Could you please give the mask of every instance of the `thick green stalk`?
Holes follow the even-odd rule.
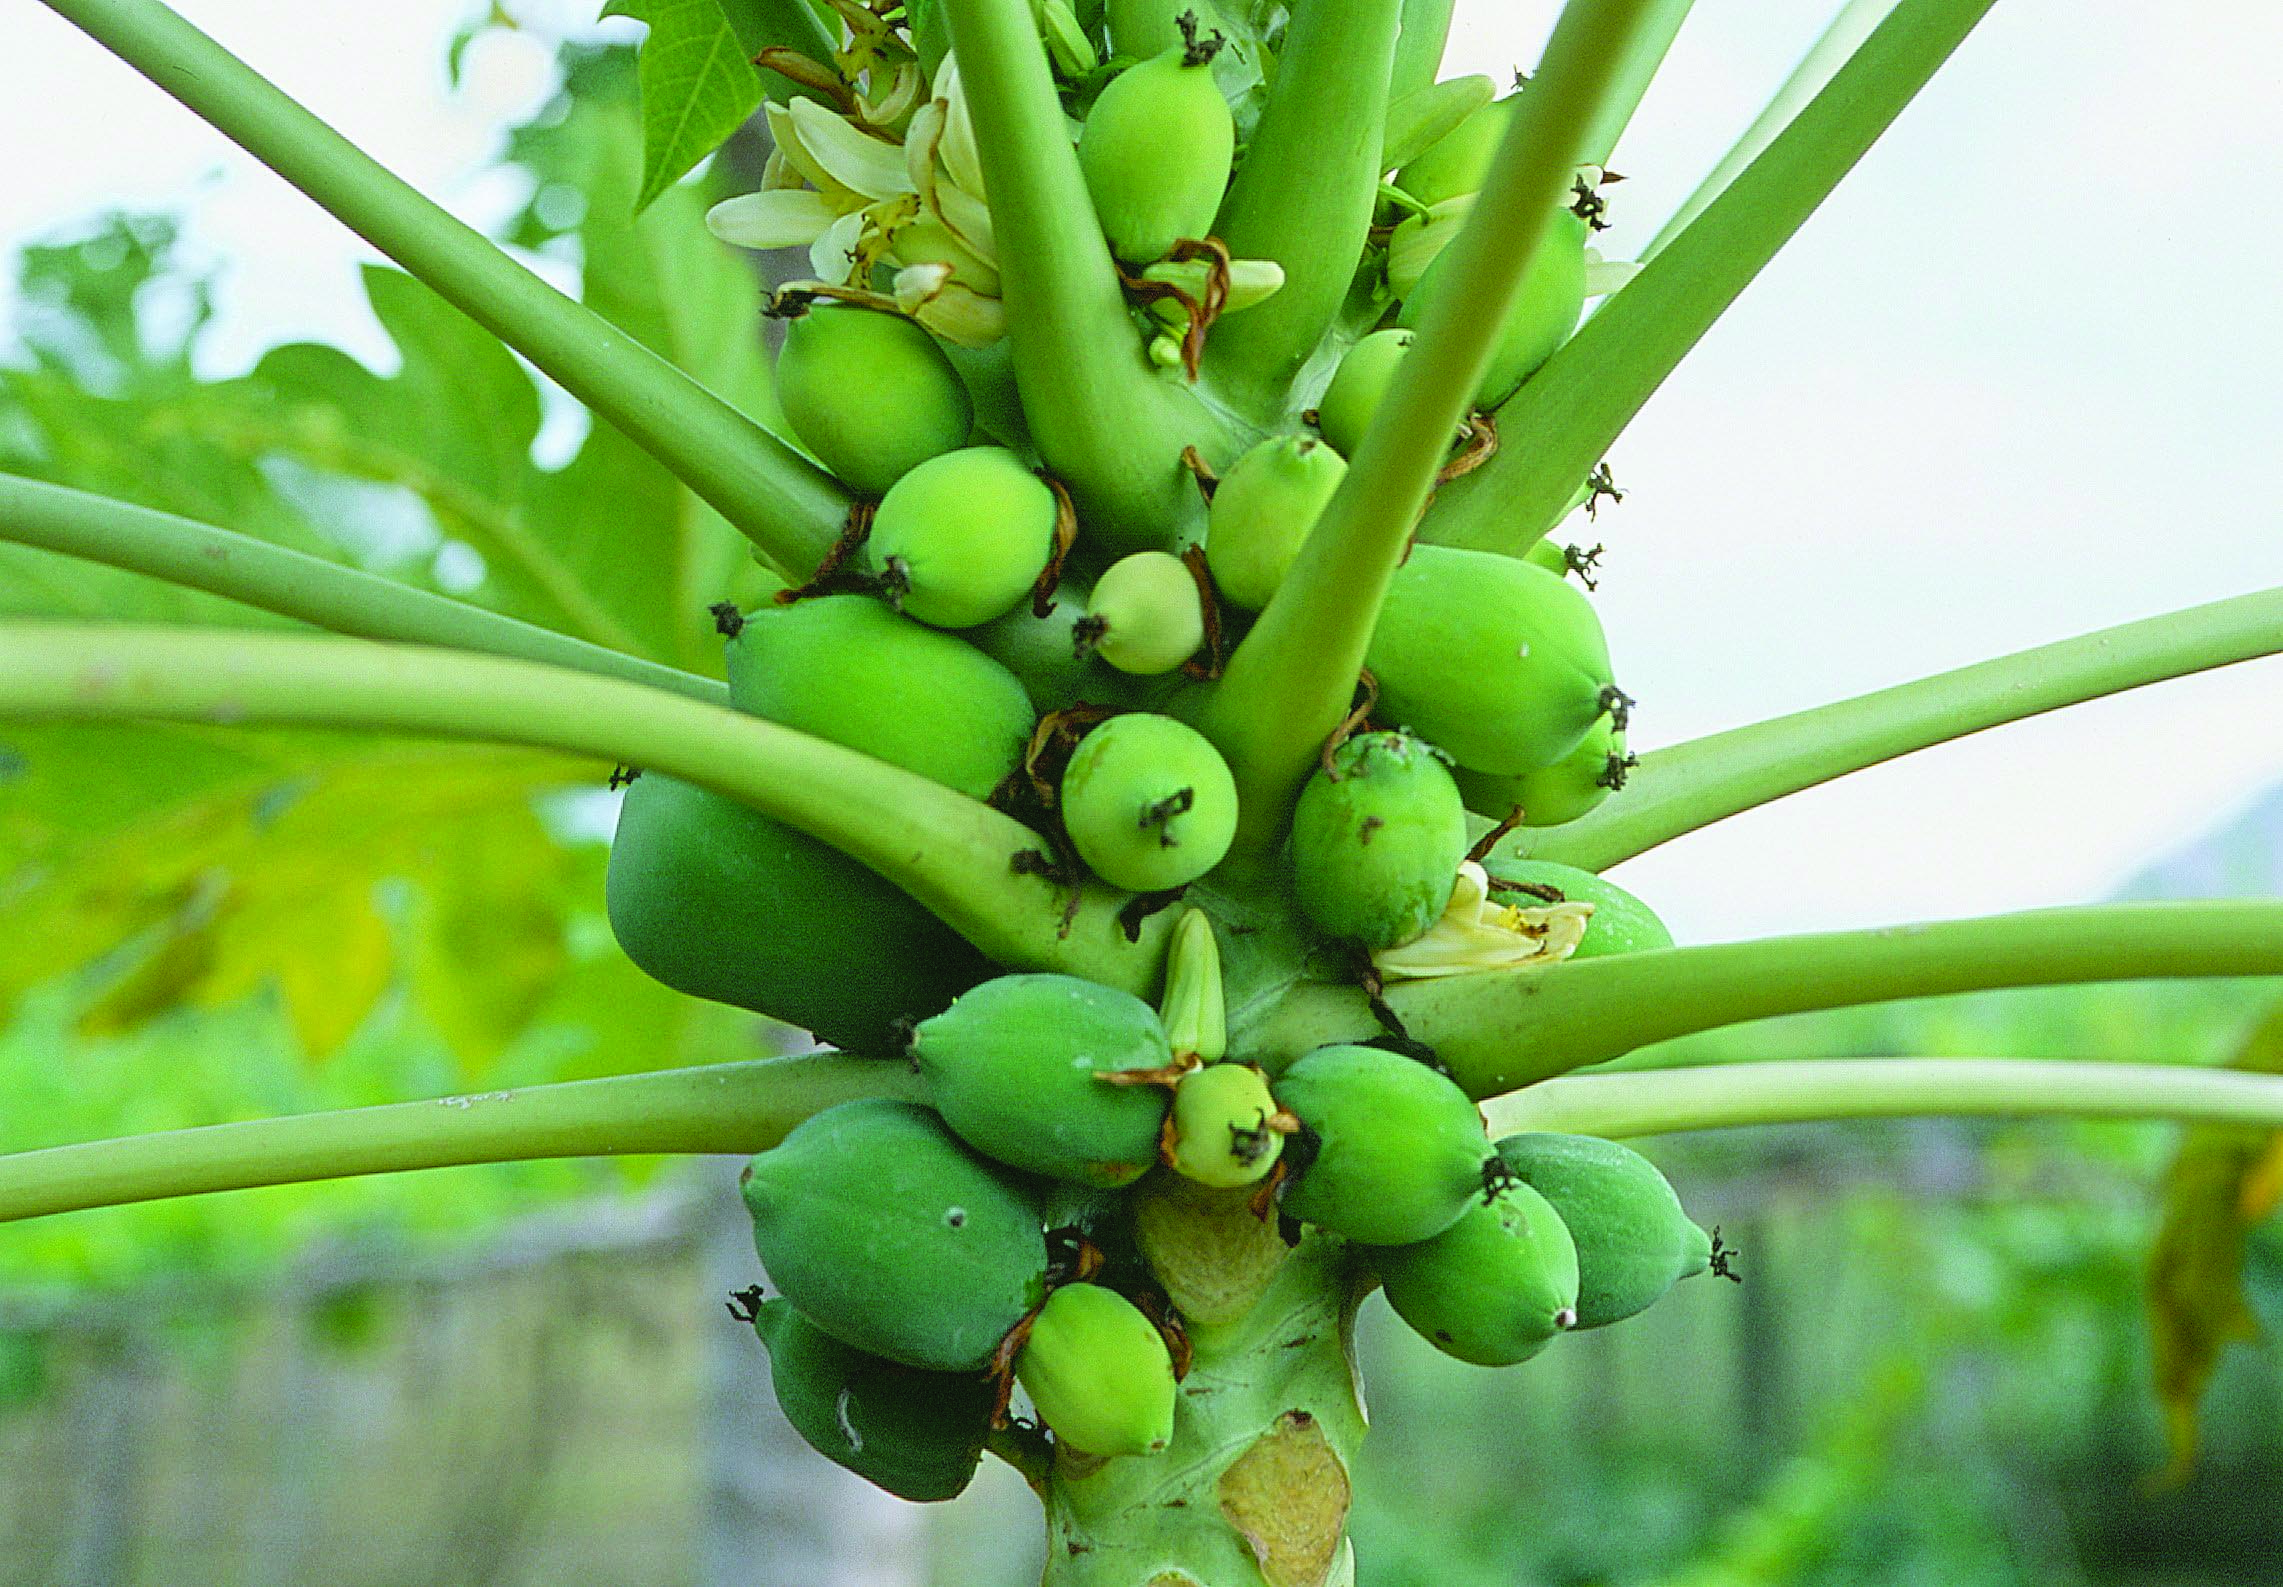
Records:
[[[1688,15],[1695,0],[1657,0],[1650,16],[1622,64],[1615,88],[1587,129],[1584,140],[1584,163],[1606,166],[1624,130],[1661,67],[1675,36]]]
[[[1897,756],[2048,711],[2224,665],[2283,652],[2283,588],[2237,597],[2119,626],[1684,743],[1643,757],[1621,793],[1578,821],[1546,829],[1521,829],[1506,841],[1506,849],[1598,871],[1744,810]]]
[[[628,436],[721,513],[783,570],[813,569],[839,534],[849,499],[835,480],[679,369],[597,314],[557,291],[360,151],[353,144],[157,0],[44,0],[48,4],[506,343]]]
[[[0,539],[106,564],[200,590],[342,634],[518,657],[646,684],[714,704],[727,701],[725,684],[606,648],[383,577],[238,533],[94,494],[0,473]]]
[[[1353,283],[1375,207],[1387,103],[1389,64],[1397,33],[1399,0],[1300,0],[1293,11],[1267,104],[1213,228],[1237,258],[1274,259],[1284,270],[1284,285],[1266,301],[1215,324],[1208,344],[1204,369],[1215,384],[1252,409],[1280,415],[1286,388],[1329,329]]]
[[[1651,7],[1651,0],[1574,0],[1562,13],[1535,79],[1494,160],[1485,186],[1499,201],[1478,204],[1450,246],[1449,288],[1437,296],[1342,481],[1266,610],[1197,706],[1197,724],[1222,750],[1236,776],[1240,798],[1239,851],[1257,854],[1274,845],[1323,742],[1346,715],[1385,592],[1492,352],[1492,336],[1541,242],[1550,234],[1575,175],[1581,129],[1599,110]]]
[[[1420,532],[1428,541],[1519,554],[1555,524],[1617,436],[1679,362],[1893,121],[1978,22],[1994,0],[1905,0],[1773,143],[1678,237],[1605,305],[1499,411],[1502,434],[1530,442],[1506,447],[1486,465],[1440,492]]]
[[[844,1100],[877,1095],[918,1096],[920,1084],[904,1064],[832,1053],[681,1069],[179,1130],[0,1155],[0,1222],[90,1208],[244,1188],[477,1163],[558,1157],[669,1153],[754,1153],[772,1146],[804,1118]]]
[[[1984,1058],[1774,1060],[1560,1078],[1490,1101],[1485,1109],[1494,1134],[1542,1130],[1620,1137],[1725,1127],[1881,1117],[1964,1116],[2137,1118],[2283,1128],[2283,1076],[2228,1069],[2052,1060]]]
[[[1153,993],[1174,911],[1151,915],[1130,943],[1116,917],[1128,895],[1089,886],[1066,922],[1062,888],[1011,868],[1015,856],[1043,849],[1038,835],[995,809],[901,768],[755,717],[647,687],[521,660],[333,637],[36,622],[0,622],[0,720],[155,720],[364,729],[547,747],[653,769],[732,797],[842,850],[902,888],[991,958],[1011,968],[1066,971],[1147,995]]]
[[[1392,985],[1385,998],[1413,1037],[1430,1044],[1470,1096],[1493,1096],[1669,1038],[1754,1019],[1906,998],[1997,988],[2136,979],[2283,975],[2283,901],[2103,905],[1655,951]],[[1356,1039],[1378,1031],[1358,989],[1304,983],[1240,1045],[1269,1061],[1284,1060],[1323,1042]]]
[[[1088,535],[1113,551],[1170,547],[1182,538],[1201,538],[1202,506],[1192,477],[1179,462],[1183,446],[1195,444],[1210,458],[1226,454],[1226,430],[1178,379],[1151,366],[1096,217],[1028,0],[943,0],[991,208],[1014,370],[1031,433],[1044,461],[1072,493]]]
[[[1436,82],[1446,47],[1455,0],[1402,0],[1399,27],[1390,71],[1389,96],[1392,100]]]
[[[1702,213],[1824,87],[1896,5],[1896,0],[1849,0],[1760,113],[1639,255],[1644,261],[1655,256]]]

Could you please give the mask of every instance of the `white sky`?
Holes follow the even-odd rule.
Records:
[[[1642,700],[1634,741],[1642,749],[2135,617],[2283,582],[2283,316],[2273,263],[2283,252],[2283,106],[2271,63],[2283,58],[2283,10],[2249,2],[2151,7],[2128,0],[2007,0],[1659,395],[1611,455],[1628,500],[1581,533],[1610,545],[1600,602],[1624,684]],[[2082,901],[2283,779],[2283,663],[2265,662],[2066,712],[1867,772],[1671,845],[1620,871],[1689,941]],[[225,265],[209,361],[231,372],[276,340],[315,335],[385,357],[354,280],[363,245],[41,7],[13,0],[0,56],[0,248],[112,205],[194,207],[194,250]],[[549,89],[546,50],[496,34],[471,54],[463,92],[446,94],[441,45],[471,6],[460,0],[313,8],[296,0],[187,0],[179,8],[455,212],[487,224],[519,196],[479,173],[503,127]],[[1835,9],[1834,0],[1705,0],[1619,152],[1613,257],[1646,238],[1766,97]],[[1555,8],[1548,0],[1463,0],[1448,69],[1504,73],[1533,57]],[[597,8],[568,0],[512,0],[517,15],[570,27]]]

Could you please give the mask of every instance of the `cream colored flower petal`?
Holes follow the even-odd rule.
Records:
[[[868,134],[815,100],[795,97],[787,107],[801,145],[832,180],[869,200],[876,201],[913,189],[900,146]]]
[[[944,166],[957,186],[986,201],[988,196],[975,142],[972,122],[964,95],[955,56],[947,54],[939,67],[933,87],[933,97],[946,105],[946,122],[941,151]]]
[[[1489,880],[1481,865],[1469,860],[1461,865],[1450,903],[1434,927],[1415,941],[1373,953],[1373,962],[1385,980],[1438,978],[1490,970],[1554,964],[1571,956],[1581,941],[1594,908],[1589,902],[1571,901],[1540,907],[1496,904],[1489,897]]]
[[[1586,294],[1588,298],[1603,296],[1616,292],[1641,271],[1641,264],[1634,261],[1605,260],[1596,249],[1588,247],[1586,251]]]
[[[708,210],[705,218],[708,229],[723,241],[746,248],[767,249],[811,245],[839,219],[824,196],[812,190],[783,188],[742,195],[721,201]]]
[[[854,210],[838,217],[810,247],[811,267],[817,277],[833,284],[847,284],[854,272],[867,218],[864,210]]]
[[[979,348],[993,344],[1005,334],[1005,312],[1000,300],[976,293],[952,280],[950,267],[938,262],[906,268],[895,277],[895,296],[898,307],[947,340],[964,347]]]
[[[1272,260],[1236,259],[1230,262],[1228,298],[1221,312],[1230,313],[1255,305],[1281,288],[1285,280],[1282,267]],[[1142,270],[1142,279],[1173,285],[1194,298],[1202,298],[1210,271],[1210,260],[1157,261]]]
[[[821,193],[838,213],[860,208],[866,199],[832,176],[807,147],[791,111],[787,107],[771,103],[764,107],[768,128],[778,154],[804,179]]]

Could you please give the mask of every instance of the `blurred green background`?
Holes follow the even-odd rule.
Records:
[[[294,1188],[64,1217],[0,1230],[0,1582],[87,1587],[611,1582],[636,1587],[990,1587],[1036,1579],[1035,1505],[997,1466],[957,1505],[923,1512],[880,1497],[794,1445],[769,1406],[760,1348],[720,1302],[759,1276],[723,1163],[543,1163]],[[1492,1374],[1440,1359],[1367,1304],[1359,1340],[1374,1418],[1354,1521],[1365,1587],[1761,1583],[2177,1587],[2283,1578],[2283,1239],[2271,1219],[2245,1247],[2243,1298],[2268,1331],[2220,1353],[2192,1472],[2170,1474],[2145,1283],[2180,1131],[2122,1124],[1921,1124],[1782,1129],[1646,1143],[1698,1218],[1741,1251],[1742,1285],[1699,1279],[1624,1328],[1567,1339],[1527,1367]],[[778,1051],[790,1033],[656,989],[616,955],[600,912],[607,769],[539,755],[294,735],[0,728],[0,1149]],[[703,615],[639,572],[653,555],[709,598],[753,577],[727,528],[403,277],[375,268],[367,282],[388,360],[300,344],[218,379],[197,358],[215,286],[164,213],[92,217],[24,250],[0,389],[0,468],[125,495],[710,668]],[[513,136],[502,171],[519,196],[503,235],[614,318],[757,408],[767,400],[749,276],[697,226],[702,187],[677,189],[632,221],[633,80],[623,52],[574,48],[562,96]],[[2226,1063],[2283,982],[1959,998],[1754,1026],[1633,1056],[1628,1066],[1820,1054],[2017,1055]],[[0,610],[259,622],[220,604],[0,547]],[[2276,892],[2283,881],[2283,798],[2126,881],[2129,895]],[[759,149],[735,145],[713,182],[758,169]]]

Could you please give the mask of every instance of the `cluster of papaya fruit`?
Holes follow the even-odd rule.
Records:
[[[746,1299],[787,1418],[818,1451],[907,1499],[942,1500],[963,1491],[1017,1383],[1060,1448],[1081,1459],[1160,1455],[1173,1442],[1190,1326],[1230,1322],[1261,1284],[1195,1270],[1179,1231],[1200,1200],[1243,1203],[1273,1261],[1309,1227],[1347,1243],[1377,1276],[1398,1316],[1449,1355],[1489,1367],[1523,1362],[1564,1331],[1619,1322],[1719,1258],[1653,1165],[1614,1141],[1529,1133],[1490,1142],[1475,1104],[1434,1068],[1382,1047],[1338,1045],[1315,1049],[1274,1076],[1228,1055],[1212,926],[1194,910],[1181,920],[1163,1008],[1077,977],[1021,973],[985,981],[915,1028],[910,1049],[927,1101],[858,1100],[818,1113],[748,1167],[742,1184],[760,1257],[782,1296]]]
[[[1018,1383],[1061,1448],[1092,1457],[1153,1455],[1173,1441],[1187,1327],[1231,1322],[1229,1292],[1184,1271],[1176,1230],[1201,1197],[1240,1207],[1278,1255],[1307,1229],[1354,1249],[1412,1328],[1458,1358],[1518,1363],[1563,1331],[1617,1322],[1716,1258],[1653,1166],[1617,1144],[1536,1134],[1493,1142],[1469,1097],[1393,1029],[1391,1046],[1327,1045],[1271,1071],[1231,1055],[1213,910],[1237,895],[1376,989],[1380,983],[1671,945],[1650,909],[1598,875],[1525,858],[1509,830],[1576,820],[1624,784],[1628,710],[1576,555],[1542,545],[1523,558],[1417,543],[1394,571],[1357,685],[1363,700],[1300,793],[1274,865],[1210,883],[1240,831],[1237,780],[1189,708],[1293,570],[1445,279],[1437,265],[1515,108],[1480,77],[1427,85],[1390,106],[1378,224],[1360,266],[1385,321],[1303,376],[1317,400],[1213,467],[1192,451],[1162,464],[1196,475],[1205,506],[1153,546],[1089,530],[984,352],[1004,333],[989,204],[939,6],[913,4],[861,41],[883,90],[798,98],[773,111],[769,186],[713,212],[718,234],[755,247],[810,243],[819,276],[779,290],[778,397],[792,437],[856,502],[831,553],[755,608],[717,607],[732,705],[990,802],[1039,834],[1046,873],[1071,890],[1103,884],[1165,909],[1202,881],[1172,932],[1161,1005],[1068,974],[1004,974],[919,903],[836,848],[690,783],[643,774],[627,790],[608,872],[608,914],[626,953],[668,986],[769,1014],[856,1054],[909,1053],[927,1099],[853,1101],[816,1115],[752,1164],[743,1189],[776,1299],[749,1298],[787,1417],[820,1451],[909,1499],[960,1492]],[[1211,323],[1279,290],[1277,266],[1234,258],[1211,235],[1236,155],[1244,64],[1204,3],[1045,0],[1034,11],[1075,121],[1075,156],[1155,380],[1194,381]],[[1573,331],[1600,267],[1589,246],[1602,172],[1586,170],[1506,321],[1445,475],[1495,443],[1494,411]],[[828,70],[769,57],[804,82]]]

